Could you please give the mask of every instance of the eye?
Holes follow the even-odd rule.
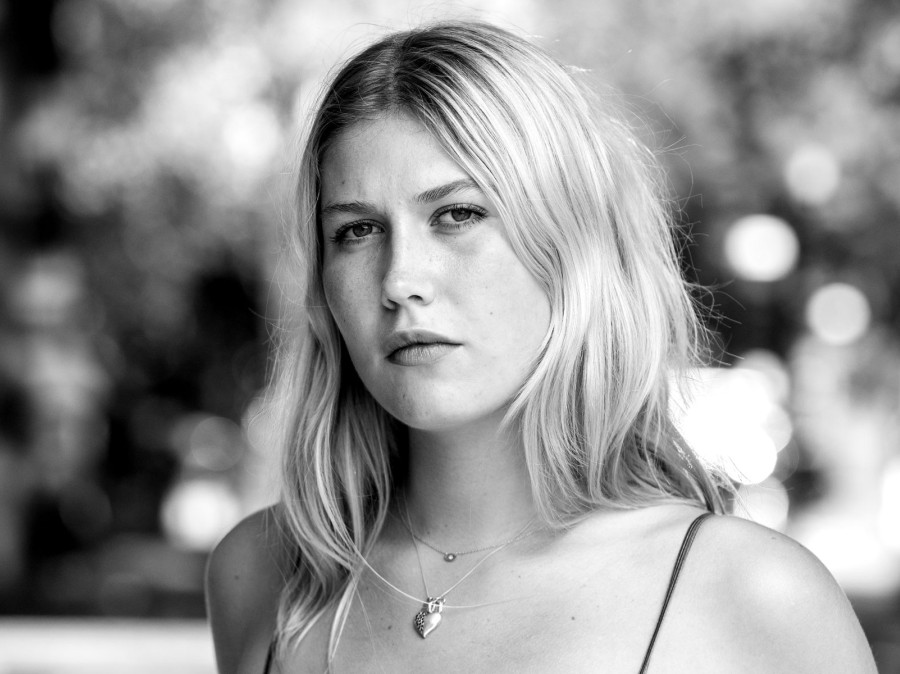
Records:
[[[371,234],[374,228],[371,224],[365,223],[356,223],[358,224],[351,225],[347,233],[355,238],[361,238]]]
[[[357,245],[362,243],[376,235],[381,234],[381,227],[373,223],[365,222],[357,222],[353,223],[349,223],[338,228],[334,235],[330,237],[331,241],[339,245]]]
[[[457,208],[446,212],[456,222],[461,222],[466,220],[470,218],[472,213],[470,210],[462,208]]]
[[[434,217],[435,224],[453,229],[461,229],[475,224],[486,216],[486,211],[479,207],[472,205],[455,204],[446,207],[438,211]]]

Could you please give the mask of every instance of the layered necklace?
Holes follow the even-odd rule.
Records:
[[[413,541],[423,544],[432,550],[442,555],[444,561],[449,563],[455,561],[458,557],[485,551],[498,549],[511,544],[534,533],[534,530],[528,532],[528,526],[533,520],[528,523],[522,530],[511,538],[501,542],[486,546],[468,550],[451,552],[442,550],[418,535],[414,532],[408,522],[408,512],[407,519],[404,524],[412,537]]]
[[[530,520],[516,535],[509,539],[492,545],[480,548],[458,552],[445,552],[432,545],[415,534],[412,528],[407,507],[404,502],[404,518],[403,523],[410,535],[415,549],[420,573],[427,598],[423,603],[421,610],[414,616],[413,625],[415,630],[423,640],[440,625],[447,595],[451,592],[470,576],[486,561],[492,556],[513,543],[536,532],[536,528],[529,530],[534,520]],[[446,562],[452,562],[459,556],[480,552],[489,551],[467,572],[449,588],[441,593],[434,595],[429,591],[422,563],[419,542],[440,553]]]

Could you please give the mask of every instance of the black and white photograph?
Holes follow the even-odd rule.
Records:
[[[0,674],[388,674],[413,672],[501,674],[900,674],[900,4],[894,0],[457,0],[7,0],[0,5]]]

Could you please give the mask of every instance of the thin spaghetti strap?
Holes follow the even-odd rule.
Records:
[[[263,674],[270,674],[270,669],[273,659],[275,650],[276,642],[276,638],[277,637],[273,636],[269,643]]]
[[[664,599],[661,610],[641,666],[640,674],[645,674],[648,668],[652,652],[666,613],[680,573],[700,526],[706,518],[713,514],[708,512],[700,515],[691,523],[686,533],[674,565],[669,583]]]

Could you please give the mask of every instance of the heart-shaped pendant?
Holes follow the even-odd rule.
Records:
[[[444,597],[429,597],[421,610],[416,615],[414,621],[414,627],[418,634],[424,639],[439,625],[442,619],[441,613],[443,608],[444,601]]]
[[[429,612],[424,609],[415,615],[414,626],[419,635],[424,639],[440,624],[442,617],[440,613],[436,612]]]

